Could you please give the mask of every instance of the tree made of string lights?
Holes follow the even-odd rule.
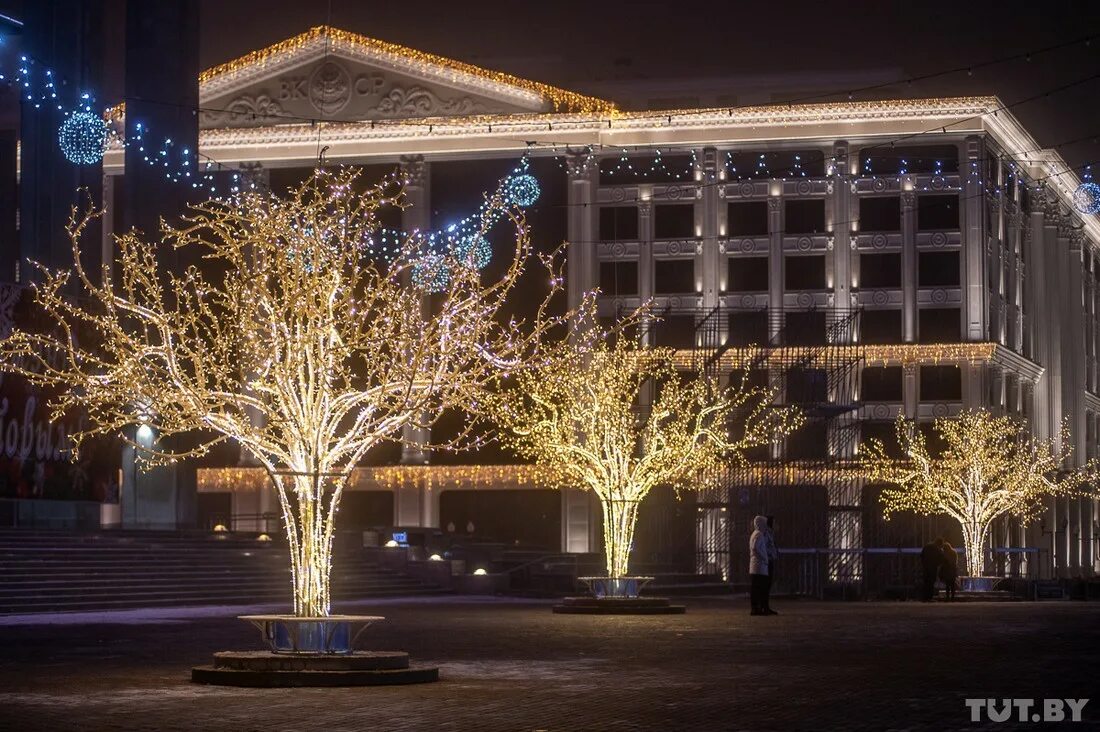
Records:
[[[742,459],[746,448],[768,443],[796,427],[800,418],[794,411],[774,406],[775,391],[748,387],[744,381],[722,389],[714,379],[676,372],[672,349],[636,347],[623,338],[599,341],[590,351],[558,364],[514,373],[493,396],[487,411],[500,429],[502,442],[521,457],[533,461],[542,471],[543,480],[559,487],[577,487],[594,492],[602,506],[606,569],[610,578],[626,577],[639,504],[656,485],[670,485],[678,489],[698,489],[708,477],[719,473],[712,468],[721,461]]]
[[[0,344],[0,367],[23,374],[37,385],[61,387],[54,414],[79,406],[88,416],[83,431],[73,435],[76,450],[91,435],[124,433],[141,424],[153,428],[154,444],[129,441],[151,465],[203,454],[222,441],[232,441],[267,469],[280,500],[292,561],[295,614],[306,618],[329,615],[333,531],[342,491],[350,472],[371,449],[387,440],[400,441],[405,425],[427,427],[447,410],[469,408],[502,370],[517,375],[532,367],[555,369],[565,349],[547,336],[548,331],[572,330],[573,319],[591,316],[591,297],[574,311],[552,314],[548,304],[562,286],[558,257],[533,254],[522,213],[500,185],[482,210],[485,222],[506,221],[512,259],[501,276],[488,278],[453,254],[446,286],[422,309],[425,291],[411,274],[422,258],[422,241],[380,246],[378,213],[384,206],[403,205],[399,182],[393,179],[363,188],[356,169],[322,170],[283,196],[254,191],[194,205],[178,225],[163,224],[158,243],[131,232],[117,237],[116,274],[86,272],[78,255],[83,231],[100,212],[74,210],[69,229],[75,266],[58,272],[42,267],[35,300],[56,327],[51,333],[17,331]],[[522,274],[542,268],[548,284],[545,301],[523,320],[506,314]],[[165,273],[157,260],[167,248],[197,251],[203,265]],[[452,449],[479,444],[483,439],[467,429],[430,448]],[[175,435],[189,435],[188,448],[169,449]],[[94,342],[77,342],[76,332],[94,332]]]
[[[1096,476],[1097,463],[1093,461],[1082,469],[1063,470],[1073,452],[1068,429],[1063,426],[1058,440],[1035,439],[1021,421],[1009,416],[996,416],[985,410],[967,410],[955,418],[938,418],[932,426],[943,442],[943,450],[930,450],[926,436],[914,423],[898,418],[896,431],[902,457],[892,458],[881,441],[873,439],[863,450],[862,469],[868,480],[888,484],[881,496],[887,518],[898,511],[910,511],[925,515],[945,514],[960,523],[963,536],[968,576],[981,576],[985,565],[985,550],[993,521],[1003,516],[1014,516],[1026,523],[1042,511],[1044,497],[1082,495],[1090,479]]]

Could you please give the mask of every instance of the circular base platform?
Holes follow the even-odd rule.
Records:
[[[553,606],[552,611],[559,614],[638,615],[681,614],[686,612],[685,605],[671,605],[668,598],[650,597],[604,597],[582,596],[563,598],[562,603]]]
[[[214,665],[193,667],[191,681],[206,684],[249,687],[282,687],[398,685],[434,682],[439,680],[438,669],[434,667],[410,667],[408,654],[403,652],[375,652],[365,651],[342,655],[322,654],[287,654],[264,651],[222,652],[214,654]]]

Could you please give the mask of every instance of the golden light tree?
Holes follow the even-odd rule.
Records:
[[[898,511],[912,511],[923,515],[944,514],[959,522],[963,534],[968,576],[981,576],[984,566],[984,553],[993,521],[1003,516],[1014,516],[1026,523],[1043,510],[1043,497],[1080,495],[1097,467],[1094,462],[1080,470],[1062,471],[1072,453],[1069,431],[1063,427],[1058,441],[1034,438],[1024,424],[1011,416],[996,416],[985,410],[966,410],[956,418],[938,418],[933,426],[945,445],[941,453],[933,454],[921,429],[899,417],[895,427],[903,458],[891,458],[880,440],[873,440],[864,447],[860,465],[868,480],[889,484],[881,494],[887,518]]]
[[[579,352],[574,359],[548,367],[518,372],[490,399],[486,409],[500,429],[502,442],[518,455],[539,465],[549,483],[561,487],[577,487],[592,491],[602,504],[604,543],[608,576],[616,579],[627,574],[639,503],[655,486],[667,484],[679,489],[701,488],[722,460],[742,460],[744,449],[769,442],[794,428],[799,420],[792,410],[774,407],[774,391],[747,387],[746,381],[721,389],[713,379],[676,372],[672,349],[635,347],[625,338],[602,342],[587,353]],[[736,413],[743,428],[732,438],[729,427]],[[652,385],[652,404],[642,407],[648,385]]]
[[[70,270],[42,272],[35,299],[56,327],[52,332],[16,332],[0,344],[0,365],[38,383],[62,388],[54,413],[80,406],[88,416],[86,431],[73,435],[76,446],[94,434],[115,434],[146,424],[159,436],[155,446],[131,443],[150,464],[198,455],[229,439],[269,471],[281,504],[292,561],[295,615],[309,617],[327,616],[330,610],[330,566],[335,518],[346,479],[367,452],[385,440],[399,441],[407,424],[426,428],[446,410],[470,405],[503,368],[512,373],[557,363],[559,347],[544,336],[568,327],[590,309],[590,297],[577,310],[553,315],[549,303],[562,284],[556,256],[534,256],[522,214],[507,192],[508,179],[486,201],[470,235],[479,238],[498,220],[515,225],[508,266],[499,277],[485,278],[469,259],[484,255],[469,245],[426,255],[420,237],[383,245],[377,215],[384,206],[404,204],[393,179],[366,187],[357,170],[320,171],[284,196],[257,191],[195,205],[178,226],[163,225],[159,244],[132,233],[117,237],[116,277],[106,269],[95,279],[80,265],[80,235],[98,212],[74,213],[70,229],[75,266]],[[546,298],[526,320],[505,316],[522,274],[533,260],[549,280]],[[166,247],[195,251],[203,265],[165,273],[157,260]],[[452,449],[480,440],[467,429],[434,448]],[[169,451],[167,437],[190,435],[189,449]],[[78,343],[74,333],[94,331],[96,343]],[[427,291],[435,292],[429,308],[421,307]],[[82,297],[66,296],[74,284]]]

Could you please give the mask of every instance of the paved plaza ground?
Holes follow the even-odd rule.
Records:
[[[198,686],[189,682],[190,666],[207,663],[215,650],[259,648],[258,634],[233,617],[240,607],[0,619],[0,728],[16,730],[383,730],[507,730],[974,729],[965,697],[1094,698],[1076,729],[1100,727],[1100,604],[1059,602],[942,604],[777,602],[778,617],[749,617],[743,600],[690,599],[686,616],[606,617],[553,615],[547,602],[449,597],[414,601],[385,601],[338,609],[387,616],[387,623],[369,630],[368,648],[408,650],[417,662],[440,665],[442,682],[420,686],[337,689],[266,690]],[[1017,725],[1003,723],[988,728],[1011,729]]]

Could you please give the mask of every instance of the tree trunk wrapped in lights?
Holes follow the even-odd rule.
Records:
[[[425,256],[423,239],[389,243],[379,234],[378,213],[383,206],[402,205],[399,183],[391,178],[362,190],[356,170],[321,171],[282,197],[256,191],[198,204],[178,226],[163,225],[161,246],[132,233],[118,237],[117,278],[104,269],[100,284],[82,268],[78,254],[82,230],[99,212],[74,213],[70,228],[75,267],[54,273],[43,268],[35,298],[57,327],[53,333],[17,332],[0,344],[0,364],[37,384],[62,387],[54,413],[81,406],[88,415],[86,431],[73,435],[76,447],[89,435],[123,433],[133,425],[148,424],[161,437],[156,445],[132,443],[150,465],[203,454],[220,441],[232,440],[269,471],[280,501],[292,558],[295,615],[321,617],[330,611],[329,578],[335,519],[346,477],[370,449],[387,440],[399,441],[405,425],[428,426],[447,409],[469,407],[504,368],[517,375],[533,364],[543,368],[560,361],[565,347],[545,337],[591,316],[591,297],[576,310],[554,316],[547,306],[562,284],[556,256],[537,257],[549,285],[542,305],[526,320],[503,315],[533,254],[521,210],[507,194],[507,179],[486,201],[470,236],[486,236],[493,223],[507,219],[515,228],[505,273],[484,284],[468,245]],[[206,264],[179,272],[157,272],[160,247],[197,249]],[[451,449],[482,442],[468,429],[434,448]],[[163,447],[165,437],[190,434],[192,449],[172,452]],[[89,327],[100,336],[96,344],[78,343],[71,334]],[[435,293],[430,310],[420,306],[428,291]],[[64,293],[75,285],[82,297],[73,300]]]
[[[771,441],[795,428],[800,418],[791,410],[775,407],[773,390],[749,388],[745,381],[723,389],[707,377],[685,378],[674,369],[673,350],[636,348],[621,338],[611,345],[603,343],[567,362],[513,374],[485,407],[500,428],[502,441],[517,454],[536,463],[552,485],[591,490],[601,501],[607,573],[612,578],[626,577],[639,504],[654,486],[665,484],[680,489],[702,488],[705,479],[713,479],[720,461],[742,459],[744,449]],[[655,394],[650,407],[638,408],[649,383]],[[732,438],[728,429],[735,415],[743,426]]]
[[[995,416],[984,410],[963,411],[957,418],[938,418],[933,426],[945,444],[939,455],[930,451],[924,434],[912,423],[899,418],[895,427],[903,459],[893,459],[879,439],[866,444],[861,460],[863,472],[869,480],[889,484],[881,493],[887,519],[898,511],[912,511],[923,515],[946,514],[958,522],[962,528],[968,576],[982,576],[985,564],[985,550],[993,521],[1003,516],[1015,516],[1025,524],[1043,510],[1043,497],[1083,495],[1084,486],[1096,472],[1097,464],[1091,461],[1084,469],[1062,472],[1072,454],[1069,431],[1064,425],[1058,440],[1041,440],[1030,435],[1025,424],[1009,416]]]

